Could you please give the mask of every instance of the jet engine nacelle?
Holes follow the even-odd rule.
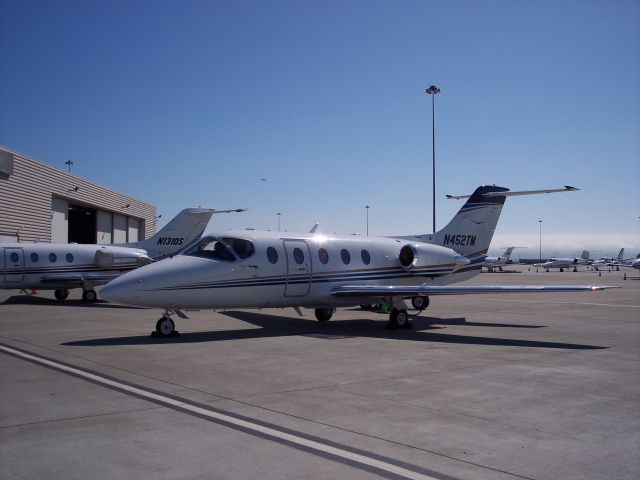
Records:
[[[406,271],[411,271],[419,267],[450,267],[453,271],[469,263],[469,261],[451,249],[444,247],[435,245],[418,243],[419,244],[407,244],[401,247],[398,256],[399,263]]]

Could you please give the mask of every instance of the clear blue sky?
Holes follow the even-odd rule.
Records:
[[[436,99],[437,198],[439,228],[461,204],[443,199],[445,194],[469,193],[479,184],[494,183],[519,190],[572,184],[582,189],[577,193],[509,199],[498,227],[495,249],[514,242],[537,248],[538,219],[543,219],[544,238],[560,242],[554,250],[585,248],[640,249],[640,3],[636,1],[322,1],[62,1],[0,0],[0,144],[64,169],[66,159],[75,161],[73,172],[155,204],[164,222],[187,205],[222,208],[249,207],[248,213],[215,218],[211,226],[277,228],[276,212],[282,212],[282,228],[307,231],[316,220],[326,232],[365,232],[365,204],[370,204],[370,234],[419,233],[431,230],[431,104],[424,90],[431,82],[443,89]]]

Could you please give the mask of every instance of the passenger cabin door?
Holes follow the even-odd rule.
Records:
[[[4,248],[5,278],[5,282],[9,282],[18,283],[24,281],[24,270],[25,266],[24,259],[24,253],[22,248]]]
[[[310,250],[306,241],[300,240],[283,240],[287,264],[287,279],[284,292],[284,297],[297,297],[306,296],[309,292],[312,279],[312,270]]]

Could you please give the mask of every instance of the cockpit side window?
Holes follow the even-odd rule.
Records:
[[[243,239],[226,237],[222,239],[222,240],[233,249],[237,256],[241,259],[245,259],[251,256],[255,253],[255,249],[253,244],[251,241]]]
[[[231,262],[236,260],[236,259],[230,248],[222,240],[215,237],[204,237],[189,249],[185,251],[184,255],[207,258],[218,260]]]

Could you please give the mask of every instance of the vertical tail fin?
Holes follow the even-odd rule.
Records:
[[[126,246],[145,249],[150,257],[156,259],[172,255],[176,253],[188,244],[201,236],[215,210],[211,209],[197,208],[188,208],[183,210],[157,233],[149,239],[143,241],[127,244]]]
[[[484,261],[507,196],[514,196],[577,191],[577,187],[567,186],[563,188],[521,191],[511,191],[507,188],[492,185],[479,187],[470,195],[456,196],[446,195],[451,199],[460,199],[467,198],[466,202],[453,218],[444,228],[433,234],[425,234],[395,237],[410,240],[417,240],[450,248],[473,261]]]
[[[513,250],[516,247],[510,246],[505,251],[503,255],[503,258],[508,261],[509,260]]]
[[[395,237],[410,240],[418,240],[422,242],[448,247],[469,258],[480,257],[484,260],[496,227],[506,196],[499,194],[510,191],[508,188],[493,186],[479,186],[471,196],[446,196],[453,199],[469,198],[453,218],[445,227],[434,234],[425,234]],[[499,195],[490,195],[495,192]]]
[[[585,260],[589,260],[589,251],[587,250],[583,250],[580,258],[581,258]]]
[[[623,261],[624,259],[624,248],[621,248],[621,249],[617,257],[618,261]]]
[[[490,193],[508,192],[508,188],[493,186],[479,186],[449,223],[443,228],[434,234],[430,242],[450,248],[467,257],[471,258],[481,255],[486,255],[506,199],[506,196],[494,196]]]

